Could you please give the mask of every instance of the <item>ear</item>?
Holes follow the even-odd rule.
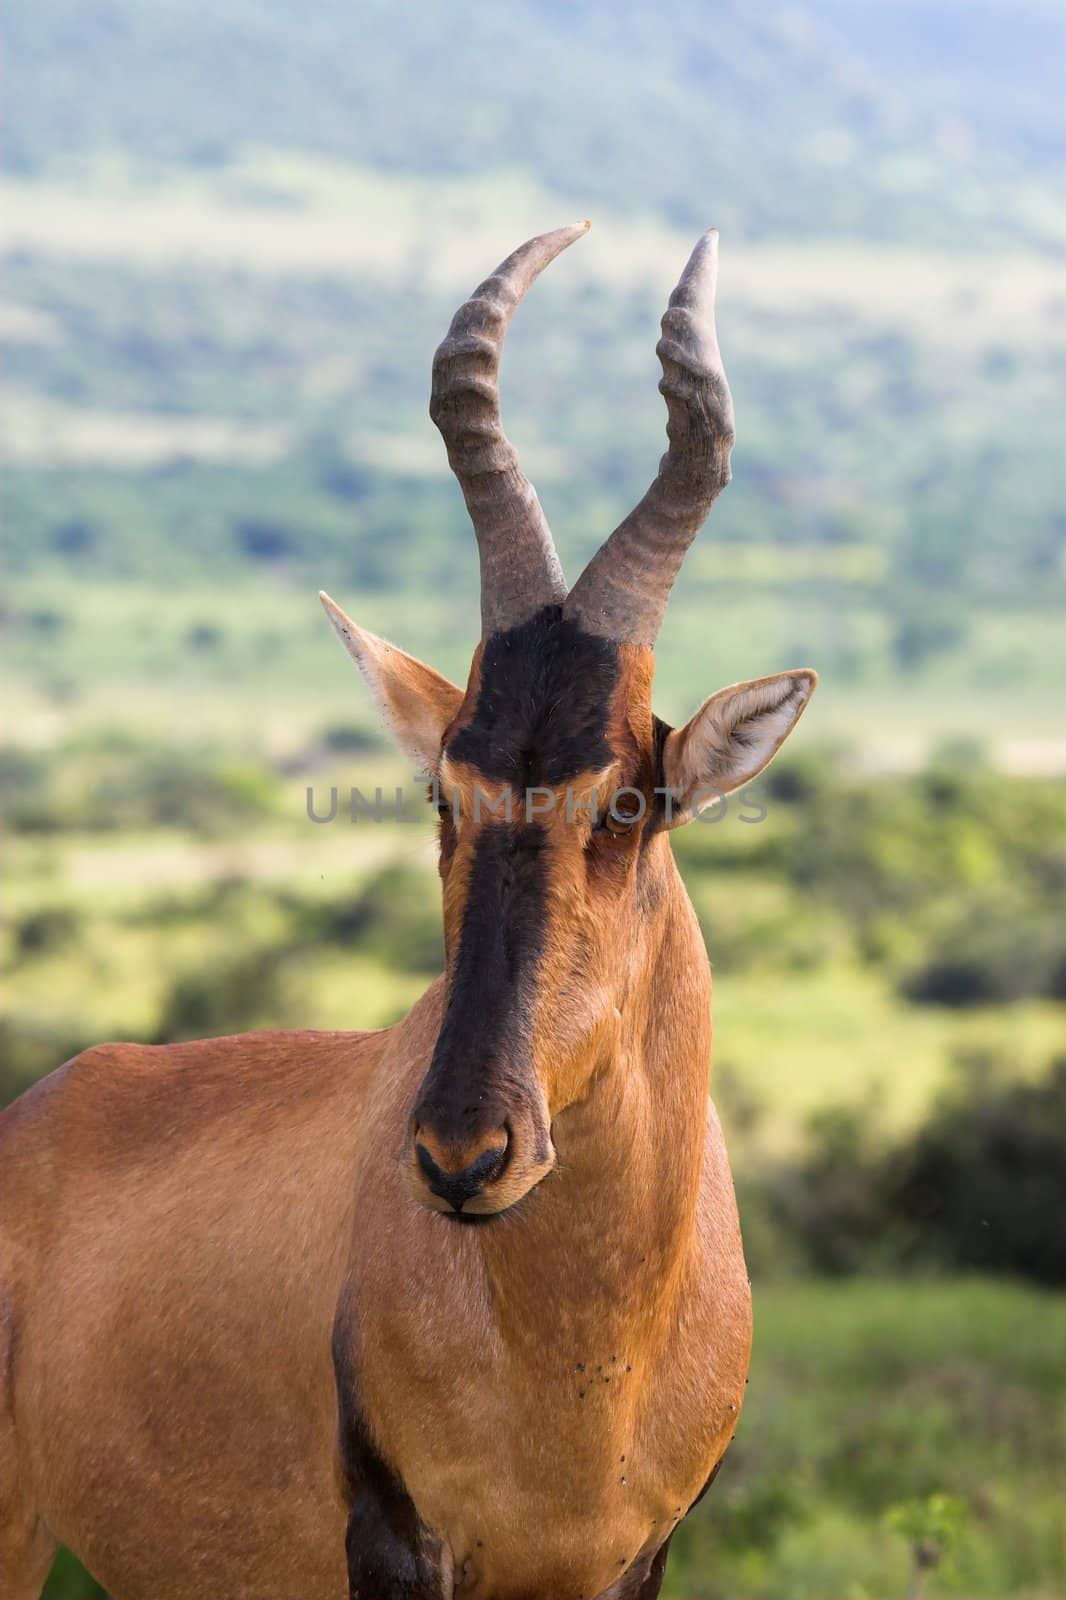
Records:
[[[669,733],[663,748],[663,783],[675,792],[669,826],[678,826],[720,798],[743,786],[764,769],[797,723],[817,684],[817,674],[809,668],[733,685],[709,697],[685,726]]]
[[[462,690],[431,668],[355,624],[325,593],[320,592],[320,599],[336,635],[366,681],[386,727],[404,754],[422,772],[433,774],[438,766],[443,733],[457,714],[464,697]]]

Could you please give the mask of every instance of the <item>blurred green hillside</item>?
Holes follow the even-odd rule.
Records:
[[[678,716],[715,683],[809,659],[822,669],[821,729],[857,736],[880,763],[913,763],[939,738],[964,730],[1013,769],[1063,765],[1054,714],[1062,661],[1063,528],[1057,412],[1066,345],[1056,173],[1063,143],[1054,65],[1063,19],[1044,3],[816,4],[761,12],[745,6],[364,6],[222,3],[205,12],[167,3],[58,3],[8,11],[8,174],[0,186],[4,358],[0,412],[6,447],[13,717],[56,726],[126,716],[121,683],[174,718],[203,677],[306,727],[340,680],[312,604],[324,584],[369,622],[459,674],[476,612],[469,528],[425,409],[430,355],[458,299],[519,239],[574,214],[594,216],[594,232],[537,287],[512,332],[504,380],[508,423],[539,486],[572,574],[644,489],[663,445],[654,349],[658,316],[697,230],[713,220],[724,232],[720,327],[739,414],[734,484],[690,558],[661,651],[665,712]],[[179,613],[185,637],[161,644]]]
[[[1064,136],[1059,110],[1062,15],[1052,0],[838,0],[756,9],[735,0],[676,0],[664,7],[526,0],[504,7],[477,0],[442,7],[366,0],[356,8],[325,0],[305,9],[286,0],[231,0],[195,10],[171,0],[145,7],[134,0],[54,0],[46,7],[9,12],[5,26],[16,69],[10,86],[9,159],[16,171],[40,175],[94,147],[115,143],[153,161],[217,168],[243,146],[264,143],[365,166],[389,176],[446,179],[527,170],[560,197],[584,192],[590,206],[656,211],[689,230],[705,225],[709,198],[722,228],[750,238],[812,233],[959,245],[961,230],[989,226],[1058,247],[1063,226],[1051,193]]]
[[[542,497],[571,577],[647,486],[665,441],[654,344],[667,296],[699,230],[722,229],[719,330],[738,411],[733,483],[688,557],[658,649],[657,710],[677,721],[719,684],[810,662],[823,681],[793,748],[754,788],[764,819],[727,816],[680,832],[676,850],[715,964],[715,1084],[738,1180],[758,1329],[749,1404],[719,1485],[675,1540],[667,1591],[675,1600],[1066,1596],[1062,1215],[1066,1212],[1064,590],[1061,418],[1066,331],[1061,200],[1063,11],[1050,0],[805,0],[785,5],[456,0],[449,6],[288,0],[55,0],[3,12],[6,111],[0,198],[0,429],[6,466],[5,711],[0,778],[7,829],[0,1103],[84,1045],[108,1037],[166,1040],[268,1025],[382,1026],[399,1017],[441,966],[432,820],[413,794],[406,825],[307,821],[305,795],[410,784],[314,599],[323,586],[361,621],[461,680],[477,635],[476,557],[461,500],[426,412],[430,358],[456,304],[516,242],[578,215],[594,229],[536,285],[509,335],[503,382],[506,424]],[[96,1592],[65,1554],[47,1592],[57,1600]]]

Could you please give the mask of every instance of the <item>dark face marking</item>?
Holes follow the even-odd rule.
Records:
[[[458,950],[454,961],[445,1016],[414,1116],[417,1123],[431,1125],[438,1135],[459,1144],[507,1123],[519,1107],[530,1104],[531,1084],[527,1040],[546,925],[547,836],[538,824],[511,825],[491,823],[482,828],[475,843]]]
[[[505,1210],[545,1176],[554,1162],[549,1123],[552,1087],[540,1081],[546,1063],[534,1057],[534,1020],[551,999],[541,992],[549,940],[558,970],[566,949],[566,928],[549,928],[551,883],[557,874],[588,871],[590,891],[625,887],[642,827],[598,824],[586,806],[573,815],[580,858],[557,825],[565,787],[585,776],[611,769],[651,801],[650,665],[565,619],[558,606],[545,608],[523,625],[491,636],[477,658],[468,693],[444,748],[448,762],[466,770],[459,778],[468,815],[453,819],[446,805],[442,818],[440,868],[452,894],[446,899],[449,971],[442,1027],[409,1124],[410,1179],[417,1197],[450,1215]],[[521,821],[535,788],[554,792],[552,822]],[[479,807],[478,778],[509,786],[510,807],[497,797]],[[491,1152],[503,1159],[484,1181],[480,1162]],[[451,877],[461,859],[464,877],[458,883]],[[630,673],[635,704],[622,703],[629,690]],[[465,793],[472,780],[474,801]]]
[[[607,738],[611,702],[622,672],[618,647],[611,641],[590,635],[562,616],[560,607],[546,607],[521,626],[491,636],[483,650],[477,701],[471,720],[447,743],[448,758],[470,764],[488,777],[509,782],[517,788],[562,785],[586,771],[607,767],[614,757]]]

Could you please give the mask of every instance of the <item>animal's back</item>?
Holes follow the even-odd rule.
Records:
[[[267,1033],[163,1047],[101,1046],[67,1064],[0,1116],[0,1319],[7,1348],[7,1457],[17,1422],[19,1490],[56,1538],[71,1545],[119,1600],[223,1594],[269,1600],[346,1594],[343,1507],[335,1474],[336,1405],[330,1359],[330,1333],[348,1246],[352,1194],[365,1131],[362,1110],[382,1034]],[[121,1506],[121,1542],[107,1535]]]

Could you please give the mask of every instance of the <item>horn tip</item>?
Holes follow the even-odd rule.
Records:
[[[709,310],[713,308],[718,270],[718,229],[713,227],[706,230],[697,240],[677,286],[670,300],[670,306],[681,305],[692,305],[694,299],[704,300]]]
[[[535,263],[529,276],[529,281],[538,276],[540,271],[563,251],[586,234],[591,225],[589,219],[583,219],[561,227],[530,240],[511,259],[531,253],[530,260]]]

